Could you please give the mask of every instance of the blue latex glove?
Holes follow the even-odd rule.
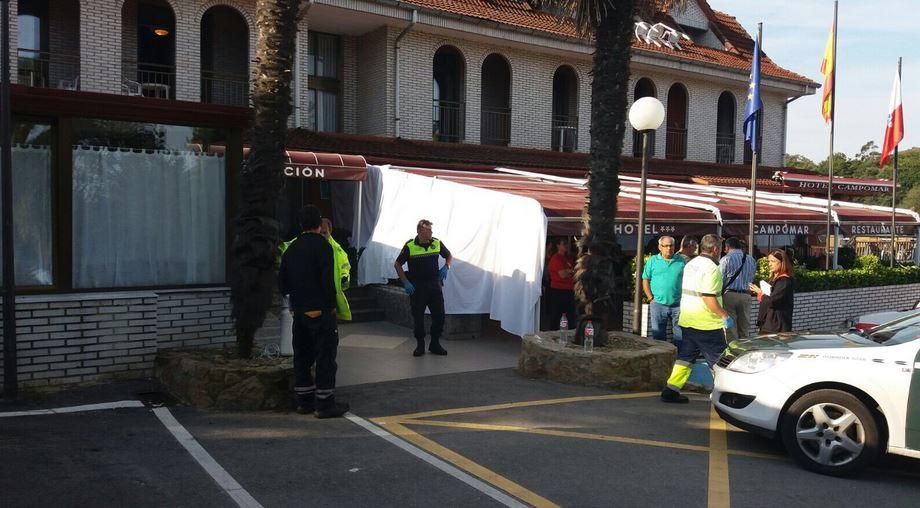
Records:
[[[405,291],[409,296],[413,295],[415,291],[415,287],[414,286],[410,281],[407,280],[403,282],[403,287]]]
[[[732,317],[731,316],[727,316],[723,318],[723,327],[726,329],[731,329],[734,325],[734,321]]]
[[[448,265],[445,265],[439,269],[438,275],[439,281],[443,283],[444,281],[447,277],[449,269],[450,269]]]

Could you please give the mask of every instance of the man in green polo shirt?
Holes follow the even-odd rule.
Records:
[[[667,340],[667,323],[671,320],[673,341],[676,346],[681,340],[681,332],[678,322],[680,311],[681,287],[685,262],[681,256],[675,256],[675,238],[668,236],[663,236],[658,239],[659,254],[650,257],[644,265],[642,277],[643,290],[650,303],[649,307],[652,337],[657,340]]]
[[[699,356],[703,356],[712,368],[726,347],[725,329],[730,329],[733,325],[733,319],[722,306],[722,273],[719,268],[718,261],[721,250],[721,239],[716,235],[710,234],[703,237],[699,246],[700,255],[692,260],[685,266],[683,275],[679,322],[682,332],[682,339],[675,364],[660,397],[663,402],[678,403],[688,403],[688,398],[679,392],[690,377],[693,364]]]

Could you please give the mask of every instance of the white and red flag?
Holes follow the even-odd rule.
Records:
[[[881,153],[880,166],[884,166],[890,158],[891,154],[903,138],[904,136],[903,111],[901,95],[900,76],[900,69],[896,73],[891,95],[886,126]]]

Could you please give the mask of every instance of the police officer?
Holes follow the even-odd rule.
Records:
[[[322,235],[320,210],[310,204],[300,211],[300,221],[303,232],[287,249],[282,256],[279,274],[279,287],[281,294],[288,296],[293,317],[293,342],[295,381],[295,396],[298,412],[303,413],[313,412],[317,418],[341,417],[349,408],[348,404],[336,402],[334,395],[338,338],[336,318],[336,291],[334,277],[334,250]],[[316,363],[316,375],[315,384],[310,369]]]
[[[714,365],[726,346],[725,329],[731,329],[734,320],[722,306],[722,290],[723,278],[718,263],[721,246],[721,240],[717,235],[709,234],[703,237],[699,245],[699,255],[686,264],[683,273],[679,323],[682,333],[682,340],[678,348],[678,355],[667,383],[660,396],[662,402],[677,403],[687,403],[689,399],[680,393],[690,376],[693,363],[702,354],[710,365]]]
[[[435,355],[447,355],[447,351],[441,346],[439,341],[443,328],[445,315],[442,288],[452,261],[451,253],[440,240],[432,236],[432,223],[422,218],[417,225],[417,236],[405,244],[395,262],[394,266],[406,292],[410,296],[411,310],[414,322],[414,334],[417,344],[412,356],[419,357],[425,353],[425,308],[429,308],[431,315],[431,339],[428,350]],[[446,260],[444,266],[439,268],[439,256]],[[408,265],[408,273],[403,270],[403,263]]]

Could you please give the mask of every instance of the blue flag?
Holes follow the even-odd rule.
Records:
[[[752,68],[748,90],[743,129],[745,138],[750,144],[752,151],[757,152],[759,149],[757,135],[760,120],[757,113],[763,109],[763,106],[760,95],[760,59],[759,36],[755,43],[753,54]]]

